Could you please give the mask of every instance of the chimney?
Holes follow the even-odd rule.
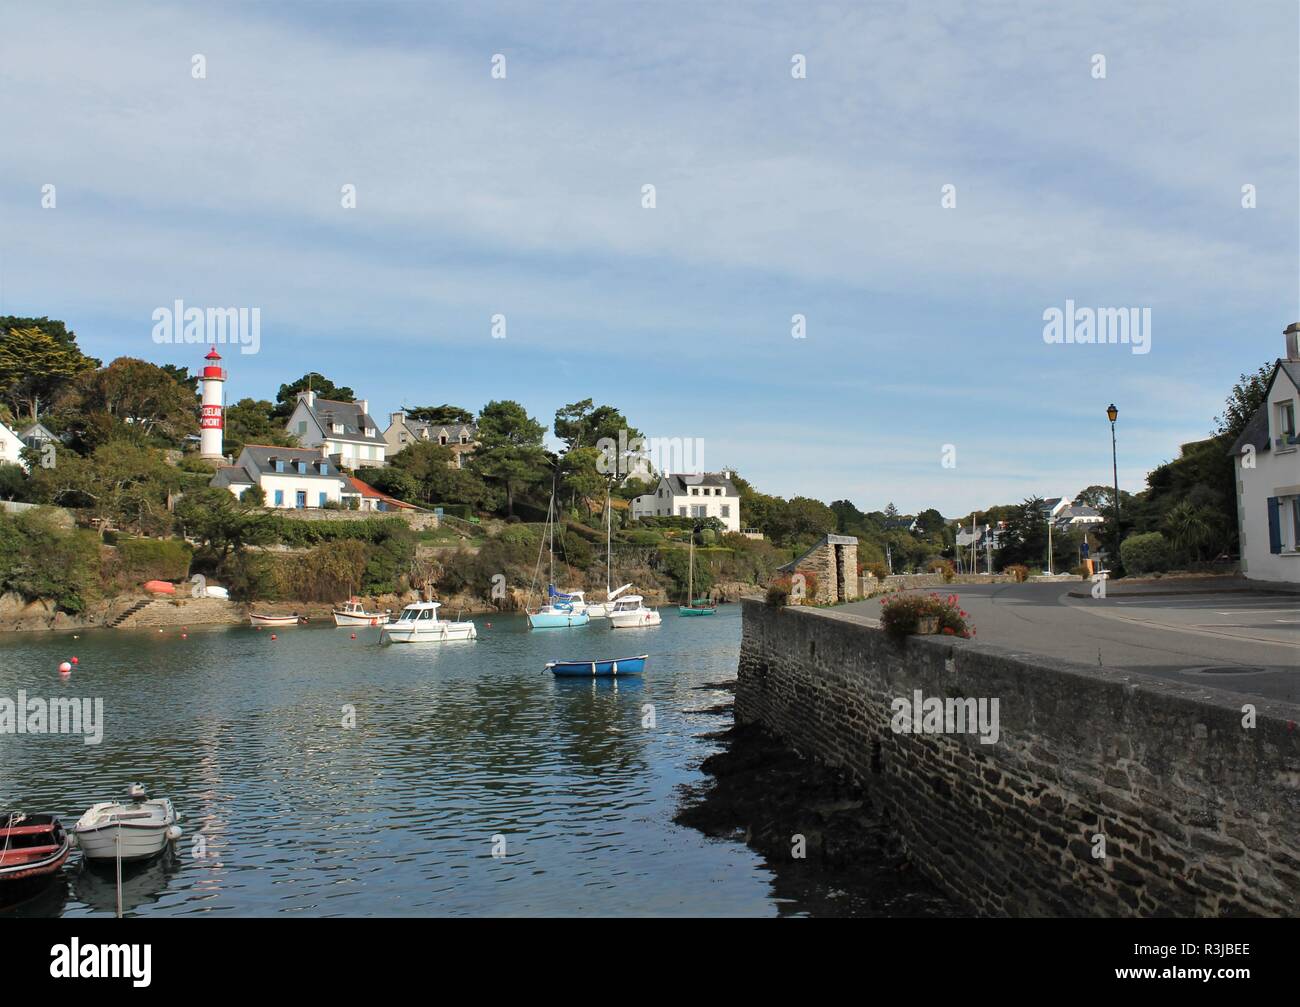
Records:
[[[368,400],[364,399],[358,399],[356,403],[362,416],[368,415]]]
[[[313,407],[315,400],[315,392],[309,389],[307,390],[302,390],[298,393],[298,397],[306,402],[309,407]]]
[[[403,423],[405,419],[405,413],[400,411],[398,412],[394,412],[390,414],[390,425],[399,425]]]
[[[1300,362],[1300,322],[1294,322],[1283,331],[1286,338],[1286,360],[1294,362]]]

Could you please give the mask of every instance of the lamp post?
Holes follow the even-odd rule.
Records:
[[[1111,425],[1112,435],[1112,454],[1115,528],[1113,533],[1114,549],[1114,556],[1111,561],[1112,566],[1118,559],[1119,554],[1120,516],[1120,505],[1117,472],[1117,458],[1115,426],[1118,414],[1117,407],[1113,403],[1108,406],[1106,412]]]

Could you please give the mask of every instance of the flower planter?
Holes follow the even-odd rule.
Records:
[[[916,635],[936,635],[939,631],[939,624],[940,620],[938,616],[919,616],[917,622]]]

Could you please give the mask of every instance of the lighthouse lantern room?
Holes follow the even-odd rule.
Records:
[[[223,414],[225,371],[220,364],[221,358],[214,346],[205,357],[207,362],[202,373],[202,401],[200,426],[201,458],[219,460],[223,458],[223,433],[224,421]]]

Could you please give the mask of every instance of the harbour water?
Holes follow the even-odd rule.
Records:
[[[185,832],[173,858],[127,869],[123,903],[127,915],[771,915],[821,911],[827,894],[777,877],[742,841],[709,837],[671,823],[684,784],[699,784],[701,759],[717,749],[708,736],[731,723],[717,712],[731,694],[711,686],[735,675],[740,633],[740,607],[726,606],[713,618],[683,619],[667,608],[660,629],[610,631],[602,620],[576,630],[528,631],[522,616],[479,617],[476,643],[379,646],[377,631],[310,626],[275,631],[225,627],[154,630],[11,634],[0,643],[0,697],[103,698],[104,738],[95,746],[74,735],[0,735],[0,807],[61,813],[69,826],[94,801],[120,798],[136,780],[175,803]],[[6,910],[6,914],[79,916],[113,913],[113,873],[87,870],[75,852],[59,880],[38,898]],[[543,669],[548,659],[651,654],[646,676],[615,681],[557,680]],[[57,665],[75,655],[79,663],[62,679]]]

